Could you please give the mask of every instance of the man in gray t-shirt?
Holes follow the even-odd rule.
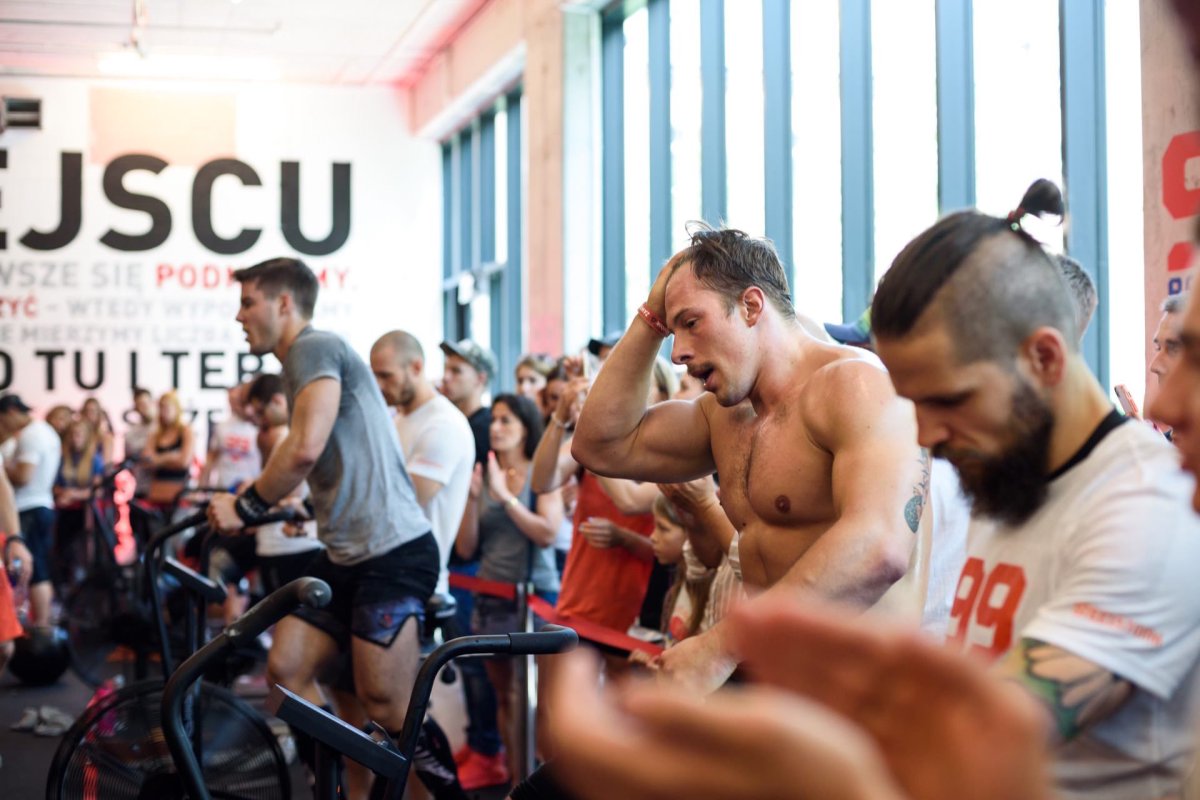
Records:
[[[267,666],[274,680],[319,706],[325,702],[315,678],[341,651],[351,653],[357,694],[369,717],[395,735],[401,730],[419,656],[418,628],[425,603],[433,592],[439,573],[438,549],[406,471],[397,435],[369,368],[340,337],[309,327],[319,287],[314,273],[299,260],[280,257],[234,273],[242,288],[239,320],[253,354],[273,353],[282,364],[291,413],[289,433],[274,449],[260,476],[240,496],[217,495],[208,508],[211,526],[226,532],[240,530],[307,479],[325,551],[315,558],[308,574],[325,580],[333,590],[332,602],[323,610],[304,609],[278,623]]]

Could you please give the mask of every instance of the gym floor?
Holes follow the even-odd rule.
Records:
[[[47,774],[60,737],[40,737],[28,732],[16,732],[11,729],[27,707],[54,706],[74,718],[81,714],[93,692],[68,670],[56,684],[44,687],[25,686],[7,673],[0,677],[0,797],[4,800],[37,800],[45,796]],[[461,694],[458,683],[448,686],[437,681],[434,694],[434,703],[439,721],[456,747],[461,743],[464,723]],[[477,800],[498,800],[507,794],[503,786],[471,794]],[[293,764],[292,771],[293,787],[304,787],[306,783],[303,768]],[[251,700],[252,705],[261,708],[261,701]],[[300,799],[306,795],[302,792],[292,792]]]

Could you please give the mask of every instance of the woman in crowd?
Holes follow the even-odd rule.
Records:
[[[113,428],[109,416],[95,397],[89,397],[84,402],[80,410],[80,415],[92,428],[104,465],[112,464],[114,439]]]
[[[460,556],[470,559],[479,553],[479,578],[512,583],[531,581],[537,593],[554,601],[559,585],[551,546],[562,518],[562,498],[558,490],[535,495],[530,485],[532,457],[543,430],[540,411],[533,401],[514,394],[500,394],[493,403],[489,454],[485,471],[481,464],[475,467],[465,519],[455,546]],[[493,658],[486,662],[487,673],[496,691],[499,728],[510,759],[517,753],[513,743],[514,697],[512,661],[508,658]],[[476,594],[471,624],[475,634],[497,634],[523,630],[513,601]],[[515,764],[510,764],[510,774],[520,774]]]
[[[155,432],[147,443],[142,455],[144,461],[151,474],[151,483],[146,498],[151,503],[165,507],[173,506],[179,495],[186,486],[194,453],[194,443],[192,429],[185,423],[182,406],[176,394],[171,390],[161,396],[158,403],[158,423]]]
[[[86,500],[95,481],[103,473],[104,465],[99,442],[91,425],[83,419],[78,419],[71,422],[67,428],[63,443],[63,453],[59,473],[54,490],[56,505],[60,506],[73,504]]]
[[[555,361],[545,354],[530,353],[522,356],[515,369],[516,387],[516,394],[527,398],[540,406],[544,419],[548,410],[541,405],[543,401],[542,395],[549,377],[556,367]]]
[[[54,578],[61,587],[80,579],[86,563],[86,549],[83,537],[85,530],[85,506],[93,486],[103,473],[104,465],[98,441],[90,425],[81,418],[70,422],[63,440],[61,464],[53,491],[56,506],[55,537]]]
[[[45,418],[47,423],[56,431],[61,439],[66,439],[69,426],[75,418],[75,414],[71,407],[66,405],[57,405],[50,409],[47,413]]]

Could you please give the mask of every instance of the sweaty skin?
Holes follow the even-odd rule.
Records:
[[[645,400],[651,365],[662,339],[636,318],[599,374],[582,411],[573,444],[575,459],[597,473],[659,483],[683,482],[716,472],[720,475],[722,505],[739,534],[739,554],[744,582],[750,587],[791,592],[800,589],[865,608],[875,602],[905,572],[914,541],[905,510],[915,497],[922,507],[927,495],[912,406],[896,397],[888,375],[871,353],[818,341],[796,320],[781,314],[756,286],[745,290],[733,308],[694,277],[690,265],[676,258],[663,270],[647,304],[674,332],[673,360],[703,380],[707,393],[694,402],[666,402],[647,408]],[[709,634],[686,640],[663,657],[668,674],[674,661],[684,673],[707,672],[696,681],[697,688],[714,688],[732,668],[720,625]],[[714,659],[725,661],[718,669],[709,669]]]

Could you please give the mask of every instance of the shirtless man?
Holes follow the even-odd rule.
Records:
[[[739,534],[729,551],[747,586],[788,594],[801,590],[863,608],[874,605],[906,572],[927,495],[929,460],[917,445],[912,405],[898,399],[882,366],[870,353],[817,340],[796,316],[783,269],[771,245],[737,231],[704,229],[693,234],[691,245],[673,256],[660,274],[639,314],[602,369],[580,416],[572,451],[579,463],[600,474],[664,483],[687,481],[716,472],[721,476],[721,502]],[[705,634],[687,639],[662,655],[662,670],[702,690],[716,689],[737,666],[722,623]],[[695,401],[645,405],[652,366],[664,336],[674,333],[672,359],[701,380],[707,393]]]

